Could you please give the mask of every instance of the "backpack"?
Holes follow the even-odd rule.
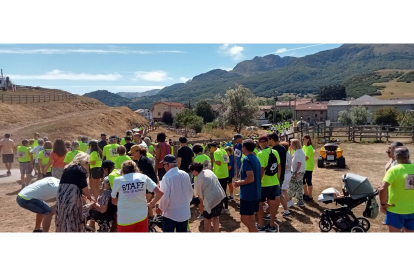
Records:
[[[265,168],[264,170],[264,174],[268,176],[274,176],[278,171],[278,164],[276,156],[271,148],[269,155],[268,164]]]
[[[379,212],[379,207],[377,202],[375,198],[376,197],[373,197],[369,199],[366,205],[366,208],[364,212],[363,211],[363,216],[369,218],[374,219],[378,216]]]

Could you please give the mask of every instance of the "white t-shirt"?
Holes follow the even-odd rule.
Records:
[[[36,199],[44,201],[56,198],[57,194],[58,188],[60,181],[59,179],[52,177],[46,177],[31,184],[20,191],[19,195],[28,200],[32,199]]]
[[[225,199],[225,194],[223,189],[217,177],[212,171],[208,169],[204,169],[204,170],[200,172],[195,181],[194,190],[194,195],[200,197],[203,201],[204,210],[208,213],[211,213],[211,209],[213,208],[221,202],[224,197]]]
[[[33,154],[34,154],[35,163],[38,163],[38,155],[41,150],[43,150],[43,146],[37,146],[33,148],[31,152]]]
[[[148,212],[146,196],[146,190],[152,192],[156,188],[156,184],[150,178],[143,174],[139,173],[131,173],[115,178],[111,195],[114,199],[119,192],[118,203],[118,224],[124,226],[133,224],[144,220],[147,216]]]
[[[299,161],[301,164],[300,168],[298,172],[305,172],[306,170],[306,157],[304,152],[303,149],[297,149],[294,154],[293,156],[292,165],[292,172],[296,172],[297,166]]]
[[[148,145],[143,141],[142,140],[141,144],[138,145],[142,148],[146,148],[148,151]]]

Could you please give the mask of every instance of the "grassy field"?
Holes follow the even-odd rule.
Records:
[[[294,207],[291,208],[292,217],[288,218],[283,218],[279,210],[276,222],[280,232],[320,232],[318,225],[320,213],[327,208],[337,208],[335,204],[325,205],[316,201],[318,195],[326,188],[333,187],[338,190],[341,190],[342,184],[342,175],[348,173],[352,173],[368,177],[368,178],[374,189],[380,186],[384,173],[384,166],[388,160],[385,151],[388,145],[384,144],[368,144],[344,143],[340,145],[344,151],[344,155],[346,159],[347,168],[343,169],[339,169],[335,167],[330,167],[321,169],[315,168],[313,175],[313,195],[315,202],[307,204],[304,208]],[[0,232],[30,232],[33,230],[35,215],[19,207],[16,203],[16,196],[20,189],[19,183],[0,184]],[[220,232],[247,232],[247,228],[241,223],[239,211],[236,206],[240,202],[236,196],[236,201],[230,203],[230,215],[222,215],[220,218]],[[190,228],[192,232],[200,232],[204,231],[203,222],[196,220],[198,215],[198,211],[194,205],[191,209],[192,215],[190,222]],[[371,228],[368,232],[383,232],[387,231],[387,227],[383,225],[384,215],[380,214],[376,219],[370,220],[371,224]],[[356,216],[361,216],[365,206],[364,204],[353,210]],[[319,150],[321,145],[315,150],[315,161],[319,154]],[[0,175],[4,174],[4,167],[0,166]],[[54,232],[54,219],[50,230]],[[410,144],[408,147],[413,152],[414,146]],[[239,193],[236,189],[235,193]]]

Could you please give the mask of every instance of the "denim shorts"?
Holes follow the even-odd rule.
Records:
[[[281,190],[280,185],[273,185],[275,186],[261,187],[261,197],[260,202],[265,202],[267,198],[269,200],[274,200],[279,197],[280,197],[281,193]]]
[[[45,202],[37,199],[32,199],[28,200],[24,199],[18,195],[16,201],[19,206],[30,211],[35,213],[40,214],[46,215],[52,212],[52,208],[48,206]]]
[[[398,229],[402,229],[403,227],[409,230],[414,231],[414,214],[398,214],[387,211],[386,213],[385,220],[385,224],[388,225],[392,226]]]
[[[20,162],[19,166],[21,175],[31,175],[32,169],[30,169],[31,163],[29,162]]]

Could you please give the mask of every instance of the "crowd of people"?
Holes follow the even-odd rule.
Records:
[[[238,207],[242,222],[250,232],[277,232],[275,221],[279,208],[283,217],[291,216],[289,209],[294,205],[303,208],[307,202],[313,202],[312,175],[314,168],[314,150],[310,135],[305,135],[300,139],[281,139],[280,133],[272,132],[253,139],[243,139],[242,135],[236,134],[231,141],[219,143],[214,141],[207,143],[191,145],[184,136],[179,138],[180,146],[175,156],[171,138],[168,142],[165,133],[158,133],[154,142],[150,136],[142,137],[142,131],[127,131],[125,137],[121,139],[114,135],[108,138],[103,132],[99,140],[89,140],[84,135],[72,142],[56,139],[53,143],[46,138],[41,139],[38,133],[34,133],[34,139],[25,139],[17,147],[7,133],[0,146],[8,176],[16,153],[20,166],[22,189],[15,200],[20,207],[36,213],[35,232],[49,232],[53,214],[57,232],[80,232],[86,230],[95,231],[98,223],[99,231],[124,232],[148,232],[151,221],[162,221],[162,232],[188,232],[191,215],[191,205],[196,205],[199,213],[197,220],[204,220],[204,232],[219,232],[219,219],[221,215],[230,215],[229,204],[238,194],[240,201]],[[414,165],[410,163],[408,149],[398,142],[392,144],[387,151],[390,159],[386,166],[386,174],[379,192],[381,209],[386,215],[385,222],[391,231],[414,231]],[[50,207],[45,201],[56,198],[56,206]],[[33,168],[38,178],[37,182],[31,183]],[[239,193],[233,194],[238,187]]]

